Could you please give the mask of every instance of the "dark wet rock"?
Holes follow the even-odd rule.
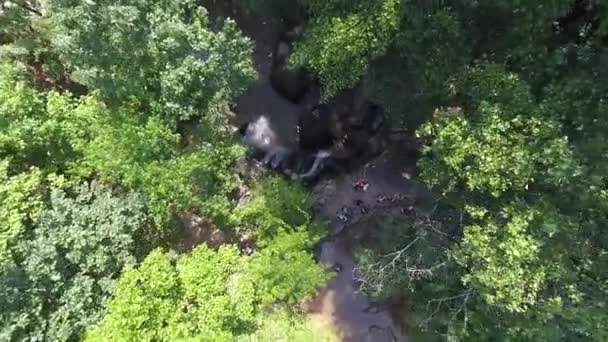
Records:
[[[367,215],[370,211],[370,209],[366,206],[361,206],[360,209],[360,213],[363,215]]]
[[[369,107],[363,119],[363,127],[371,133],[374,134],[378,134],[383,127],[385,123],[385,115],[383,109],[377,105],[373,104],[369,106]]]
[[[335,138],[333,131],[333,109],[331,106],[324,104],[316,105],[311,111],[306,111],[300,115],[298,122],[298,143],[300,148],[304,150],[314,151],[331,147]]]
[[[294,103],[300,103],[305,97],[311,89],[314,84],[314,78],[304,68],[285,65],[275,67],[270,77],[272,87],[284,98]]]
[[[366,215],[370,212],[370,208],[367,206],[363,200],[357,199],[359,200],[355,200],[355,205],[358,207],[361,214],[362,215]]]
[[[287,31],[282,35],[281,40],[287,43],[292,43],[299,39],[303,34],[304,32],[304,26],[302,25],[298,25],[291,29],[291,30]]]
[[[315,80],[311,73],[302,67],[294,66],[289,64],[289,56],[291,52],[291,43],[284,41],[279,41],[276,46],[274,51],[272,67],[270,75],[270,82],[274,90],[286,99],[294,103],[300,103],[316,84]]]
[[[247,158],[242,158],[236,162],[236,171],[241,177],[249,179],[257,178],[267,173],[267,171],[261,164],[254,160]]]

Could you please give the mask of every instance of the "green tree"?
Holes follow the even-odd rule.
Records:
[[[311,213],[313,203],[311,197],[302,187],[291,184],[283,178],[274,176],[260,179],[253,186],[250,200],[235,211],[235,224],[240,232],[251,235],[260,249],[253,257],[248,268],[248,273],[255,283],[259,300],[265,303],[283,302],[292,304],[299,302],[315,293],[319,285],[328,280],[329,276],[324,266],[316,263],[311,253],[313,246],[326,232],[326,226],[313,220]]]
[[[40,171],[34,168],[30,172],[24,173],[14,176],[9,176],[7,170],[9,165],[8,160],[2,160],[0,164],[0,253],[0,270],[4,270],[5,266],[10,263],[14,256],[16,246],[23,237],[27,229],[28,222],[30,222],[36,217],[42,206],[42,197],[39,191],[41,181]]]
[[[3,294],[0,305],[3,309],[0,318],[2,328],[0,334],[3,340],[44,340],[65,341],[78,339],[86,327],[102,318],[105,302],[113,292],[115,280],[125,264],[134,262],[137,249],[134,236],[145,226],[144,204],[135,192],[116,197],[107,187],[93,183],[78,187],[73,197],[60,190],[52,190],[49,207],[42,208],[32,221],[21,220],[27,228],[15,244],[11,260],[4,264],[0,276],[0,285]]]
[[[136,268],[127,269],[119,280],[116,295],[110,303],[107,316],[98,324],[88,331],[85,340],[127,340],[148,341],[152,340],[169,341],[179,340],[230,341],[239,336],[257,336],[256,329],[260,324],[262,335],[270,333],[266,324],[275,316],[267,317],[264,305],[282,301],[301,300],[314,291],[327,277],[322,268],[314,263],[310,255],[301,253],[302,234],[284,238],[277,248],[263,250],[259,255],[241,256],[235,246],[225,245],[214,251],[205,245],[198,246],[191,253],[179,256],[164,252],[159,249],[155,250]],[[301,327],[288,325],[279,333],[285,335],[299,335]],[[290,269],[284,268],[269,270],[279,263],[288,264]]]
[[[265,245],[275,237],[284,233],[290,233],[296,231],[307,231],[313,236],[317,235],[320,231],[319,227],[313,224],[310,212],[312,208],[312,200],[302,187],[295,186],[281,177],[268,177],[259,180],[252,186],[252,198],[244,205],[238,208],[235,214],[239,227],[247,232],[255,234],[258,243]]]
[[[364,81],[366,93],[373,100],[383,105],[395,127],[407,129],[413,133],[420,125],[425,122],[436,107],[446,105],[451,95],[451,83],[455,75],[461,72],[464,67],[470,63],[473,44],[458,12],[452,7],[441,7],[435,8],[429,4],[428,8],[418,2],[402,1],[402,13],[397,34],[386,55],[374,61],[370,66]]]
[[[82,158],[74,164],[71,172],[80,177],[99,176],[106,180],[142,191],[147,197],[149,209],[158,227],[162,231],[174,213],[185,210],[197,209],[213,216],[229,215],[225,212],[218,212],[213,207],[219,202],[228,203],[227,197],[237,184],[238,178],[230,171],[234,163],[242,154],[242,148],[231,141],[216,141],[212,144],[208,142],[184,148],[180,146],[181,137],[174,133],[162,119],[151,115],[148,119],[142,119],[133,114],[132,108],[123,107],[105,117],[95,129],[95,136],[82,146]]]
[[[10,159],[10,171],[15,174],[36,165],[44,174],[56,173],[64,174],[79,160],[83,157],[82,150],[99,132],[103,122],[110,122],[110,112],[94,93],[77,99],[68,93],[44,92],[37,90],[17,63],[2,62],[0,69],[0,157]]]
[[[400,4],[398,0],[377,0],[379,1],[329,2],[312,1],[308,4],[314,16],[304,39],[296,44],[296,49],[291,59],[293,63],[309,68],[319,76],[321,82],[323,98],[328,99],[334,96],[341,90],[351,87],[366,73],[369,63],[375,58],[382,56],[394,37],[398,28],[400,13]]]
[[[597,214],[606,209],[593,204],[603,195],[588,185],[593,176],[578,157],[578,152],[562,133],[565,128],[556,121],[555,113],[546,112],[547,107],[538,105],[524,82],[500,67],[483,65],[470,70],[457,85],[464,106],[462,110],[438,111],[435,120],[420,129],[421,136],[433,142],[421,163],[423,179],[435,190],[440,192],[461,212],[463,235],[462,241],[448,250],[449,259],[459,270],[461,284],[453,288],[448,295],[423,299],[451,318],[444,321],[452,335],[462,338],[480,339],[553,340],[562,338],[600,340],[606,336],[606,330],[596,323],[606,315],[597,313],[605,303],[605,272],[600,269],[607,261],[603,254],[606,235],[597,229]]]
[[[139,106],[134,102],[115,109],[107,108],[96,94],[78,98],[55,92],[44,93],[36,90],[25,78],[14,65],[4,64],[0,78],[0,157],[9,159],[10,172],[19,172],[35,165],[45,174],[65,175],[71,182],[96,177],[142,192],[147,196],[149,209],[160,231],[176,211],[194,209],[202,210],[219,219],[229,215],[228,195],[237,183],[237,178],[231,170],[232,165],[242,154],[242,148],[221,133],[207,141],[197,142],[185,149],[182,145],[182,137],[174,132],[168,124],[157,115],[142,115]]]
[[[253,44],[241,34],[233,20],[227,20],[218,30],[212,29],[205,9],[188,0],[168,2],[137,0],[127,1],[77,2],[58,0],[49,0],[37,8],[25,1],[7,2],[13,4],[0,17],[9,27],[2,42],[7,55],[24,63],[40,81],[59,86],[69,86],[70,80],[64,78],[66,69],[72,80],[100,93],[104,100],[119,106],[128,100],[137,99],[147,109],[143,112],[153,111],[161,114],[172,125],[181,120],[206,118],[213,124],[222,118],[223,111],[218,109],[241,94],[256,76],[251,57]]]
[[[134,97],[172,121],[213,115],[211,110],[218,101],[230,102],[243,92],[256,75],[251,60],[252,46],[249,40],[242,35],[233,21],[227,19],[219,31],[210,30],[206,10],[190,1],[104,1],[100,3],[75,3],[71,1],[54,0],[49,2],[45,8],[56,33],[52,40],[52,49],[60,56],[60,60],[72,71],[72,78],[81,83],[101,91],[102,97],[119,104]]]
[[[24,1],[2,3],[1,26],[2,62],[0,69],[0,136],[2,224],[0,286],[3,290],[0,340],[77,340],[87,328],[87,339],[148,340],[200,339],[228,340],[266,325],[258,315],[271,305],[296,302],[311,295],[328,276],[323,267],[314,262],[309,250],[322,231],[309,214],[311,202],[304,191],[274,177],[257,183],[252,201],[241,208],[234,203],[233,192],[242,181],[231,169],[244,150],[230,137],[230,105],[255,77],[251,42],[241,34],[232,20],[210,23],[206,11],[189,0],[175,2],[138,0],[89,2],[49,0],[37,7]],[[156,235],[166,236],[173,214],[184,210],[195,211],[213,220],[223,229],[235,228],[239,232],[252,232],[261,249],[254,256],[241,256],[234,245],[214,251],[202,246],[181,258],[156,250],[138,266],[137,261],[148,249],[148,242],[161,243]],[[72,80],[87,86],[88,93],[69,94],[66,72]],[[293,266],[269,273],[269,263],[291,262]],[[299,334],[300,323],[294,319],[283,335]],[[153,221],[156,231],[146,229]]]
[[[242,342],[261,342],[266,341],[289,342],[306,342],[310,341],[321,342],[332,342],[340,340],[335,332],[329,326],[325,326],[306,317],[302,314],[295,314],[283,309],[278,309],[270,313],[259,318],[259,327],[253,334],[238,337],[237,341]]]
[[[256,286],[260,299],[263,303],[284,302],[295,304],[315,294],[319,285],[327,281],[331,276],[322,265],[317,264],[307,249],[311,248],[312,242],[307,231],[282,234],[269,242],[267,247],[254,256],[249,267],[248,271]]]
[[[170,255],[158,250],[152,252],[139,267],[126,270],[119,281],[115,298],[110,302],[108,315],[95,327],[87,333],[85,340],[90,341],[125,340],[150,341],[200,340],[228,341],[235,335],[246,330],[247,326],[253,323],[254,315],[254,284],[244,276],[243,271],[247,266],[235,247],[222,247],[216,252],[203,245],[196,248],[189,254],[174,260]]]
[[[10,41],[18,38],[19,33],[27,31],[26,23],[27,23],[26,17],[32,12],[28,10],[28,3],[7,1],[0,5],[0,44],[4,44]]]

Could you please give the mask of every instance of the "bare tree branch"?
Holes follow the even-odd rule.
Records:
[[[12,3],[13,3],[21,8],[26,10],[30,12],[31,13],[35,14],[38,16],[43,16],[43,13],[41,12],[37,9],[31,4],[26,1],[12,1]]]
[[[458,309],[450,315],[450,320],[454,320],[460,312],[465,312],[465,319],[468,319],[468,315],[466,306],[470,296],[472,293],[472,289],[469,289],[464,292],[460,294],[453,296],[429,300],[426,306],[426,310],[430,311],[431,305],[436,304],[434,309],[427,317],[423,322],[423,324],[428,324],[444,304],[457,300],[462,298],[462,302]]]

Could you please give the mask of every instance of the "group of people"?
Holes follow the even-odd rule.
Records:
[[[382,128],[384,123],[384,116],[381,109],[374,105],[369,105],[364,113],[356,113],[348,115],[337,113],[331,105],[322,104],[314,107],[310,112],[304,113],[299,117],[297,131],[296,146],[291,148],[279,143],[267,118],[262,116],[252,122],[246,123],[240,127],[239,132],[243,143],[250,148],[250,156],[272,169],[283,173],[293,180],[300,180],[306,183],[313,183],[325,172],[332,172],[348,171],[361,162],[374,156],[382,150],[383,140]]]

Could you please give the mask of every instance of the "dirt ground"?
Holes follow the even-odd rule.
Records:
[[[423,187],[413,180],[415,171],[415,161],[406,157],[402,150],[396,149],[384,153],[355,172],[319,182],[312,190],[315,201],[315,216],[329,223],[330,233],[321,245],[318,257],[322,262],[339,267],[339,271],[308,305],[310,317],[322,324],[331,324],[344,341],[362,342],[407,341],[407,337],[396,324],[388,309],[380,308],[369,310],[374,306],[364,294],[358,291],[353,272],[355,265],[348,243],[355,231],[364,232],[366,219],[389,210],[398,213],[412,206],[431,201],[430,197]],[[255,44],[254,56],[259,78],[238,101],[235,109],[240,123],[265,115],[287,144],[294,135],[298,113],[315,101],[314,94],[307,104],[296,105],[280,97],[270,86],[269,75],[273,48],[278,36],[277,26],[262,19],[229,11],[220,1],[212,1],[215,5],[208,8],[212,16],[233,17],[243,31]],[[364,180],[368,185],[366,189],[355,189],[353,185],[357,180]]]
[[[367,233],[373,226],[369,224],[374,216],[383,215],[403,216],[404,221],[411,210],[431,205],[433,198],[422,186],[412,179],[414,175],[414,161],[406,158],[396,150],[391,150],[375,159],[356,172],[334,179],[327,179],[317,184],[313,190],[316,206],[316,214],[322,219],[330,222],[330,237],[321,244],[319,260],[333,266],[338,265],[341,269],[336,275],[319,293],[309,306],[311,317],[327,322],[331,322],[344,341],[408,341],[402,328],[395,323],[395,317],[391,317],[388,308],[375,306],[363,293],[359,292],[354,273],[355,265],[350,246],[352,241]],[[367,184],[366,190],[354,186],[357,182]]]

